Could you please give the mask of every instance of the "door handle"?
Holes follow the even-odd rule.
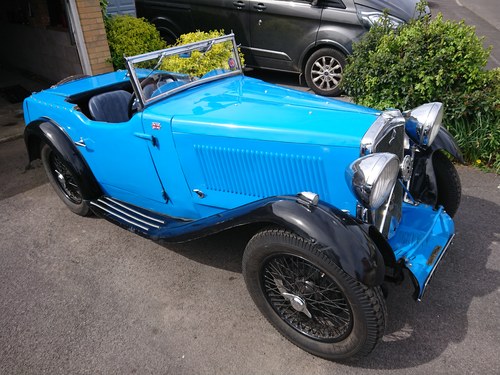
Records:
[[[158,144],[157,138],[152,135],[144,133],[135,132],[134,135],[135,136],[139,138],[147,140],[151,142],[154,147],[156,147]]]
[[[259,3],[255,5],[254,4],[254,8],[258,11],[261,12],[265,10],[266,8],[266,7],[263,3]]]
[[[80,137],[79,141],[75,141],[74,144],[77,146],[86,148],[86,145],[82,137]]]
[[[233,5],[238,9],[243,9],[245,7],[245,3],[243,1],[239,0],[237,1],[233,1]]]

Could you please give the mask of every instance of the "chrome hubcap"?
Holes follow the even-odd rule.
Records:
[[[63,175],[57,170],[55,170],[55,172],[59,181],[61,185],[65,187],[66,185],[65,179]]]
[[[291,305],[296,311],[304,313],[307,317],[312,318],[311,314],[308,310],[306,305],[306,301],[304,299],[297,295],[287,292],[283,284],[283,281],[279,279],[274,279],[276,285],[281,295],[291,303]]]
[[[282,295],[290,301],[292,307],[297,311],[305,314],[307,317],[312,318],[312,315],[307,308],[305,300],[299,296],[288,293],[283,293]]]

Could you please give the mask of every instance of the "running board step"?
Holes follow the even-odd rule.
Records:
[[[95,214],[124,228],[135,233],[151,238],[156,237],[159,232],[171,225],[179,224],[185,221],[156,213],[103,195],[102,197],[90,202],[91,209]]]

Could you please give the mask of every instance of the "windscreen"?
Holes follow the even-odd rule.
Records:
[[[159,98],[168,96],[187,88],[236,74],[241,74],[241,67],[240,58],[234,40],[230,35],[219,38],[213,39],[184,46],[180,46],[133,57],[127,59],[128,67],[136,88],[140,91],[142,100],[146,104]]]

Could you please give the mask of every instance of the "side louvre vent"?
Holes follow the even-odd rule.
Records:
[[[302,191],[310,191],[320,194],[322,199],[328,200],[326,179],[322,159],[315,156],[299,155],[228,148],[199,145],[195,145],[195,151],[199,161],[205,181],[208,190],[244,195],[261,198],[277,195],[298,193]]]

